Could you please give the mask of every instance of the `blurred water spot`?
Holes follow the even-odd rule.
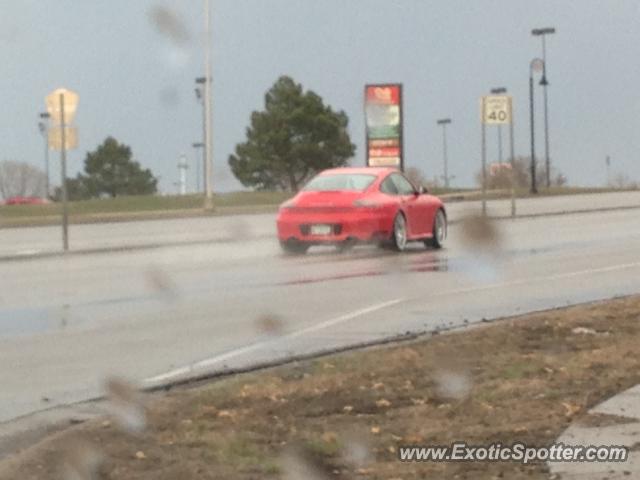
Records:
[[[146,273],[145,277],[149,286],[162,300],[169,301],[174,301],[178,299],[179,295],[177,285],[168,273],[164,270],[157,266],[152,266]]]
[[[97,480],[102,477],[100,470],[104,462],[104,457],[96,447],[86,439],[78,438],[71,441],[65,446],[62,460],[63,464],[63,475],[64,480]]]
[[[319,469],[312,461],[304,456],[298,450],[288,450],[281,456],[281,464],[284,480],[326,480],[330,477]]]
[[[252,234],[251,228],[248,222],[242,219],[235,219],[227,223],[226,228],[227,231],[231,240],[242,240],[249,239]]]
[[[152,25],[156,28],[159,33],[167,38],[175,44],[179,46],[184,46],[190,42],[190,34],[183,19],[173,10],[167,7],[159,5],[154,5],[148,12],[149,19]]]
[[[256,321],[256,327],[259,332],[269,335],[274,336],[278,336],[284,334],[286,322],[279,316],[272,314],[267,314],[260,315]]]
[[[175,107],[179,105],[180,101],[180,96],[177,88],[173,87],[164,87],[159,93],[159,101],[163,106],[168,107]]]
[[[500,267],[503,260],[503,236],[496,223],[486,216],[477,213],[464,217],[460,222],[460,226],[462,255],[450,262],[451,269],[463,272],[469,275],[472,279],[481,283],[490,283],[498,281],[500,277]]]
[[[479,213],[475,213],[462,218],[459,225],[459,229],[461,236],[461,241],[464,248],[468,249],[498,252],[501,250],[502,242],[502,234],[495,221]]]
[[[448,262],[448,268],[452,271],[462,272],[478,283],[494,283],[500,280],[501,276],[500,264],[499,260],[496,256],[479,253],[474,256],[468,255],[453,259]]]
[[[105,388],[108,399],[108,409],[115,423],[124,431],[133,434],[138,434],[144,431],[146,427],[146,411],[142,400],[142,396],[138,389],[131,383],[126,380],[116,377],[112,377],[105,380]]]
[[[441,370],[443,371],[438,371],[433,374],[433,379],[436,385],[436,394],[443,399],[451,399],[460,400],[466,397],[470,393],[472,386],[472,380],[466,372],[461,372]]]
[[[355,468],[361,468],[366,466],[375,460],[372,454],[372,448],[368,441],[368,437],[362,432],[357,432],[343,437],[343,442],[342,455],[345,461]]]

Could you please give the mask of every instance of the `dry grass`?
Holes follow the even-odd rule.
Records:
[[[640,356],[636,353],[640,340],[640,297],[529,315],[462,332],[390,347],[338,355],[253,374],[243,375],[150,398],[147,432],[137,435],[122,433],[113,423],[96,422],[76,427],[14,458],[2,478],[39,479],[52,478],[60,464],[63,448],[80,436],[98,447],[106,459],[98,478],[114,480],[181,479],[234,479],[293,478],[304,470],[306,478],[361,479],[522,479],[549,478],[544,464],[523,466],[513,463],[399,463],[395,451],[402,444],[447,444],[454,441],[508,444],[517,441],[535,445],[549,444],[573,421],[586,417],[585,410],[618,392],[640,382]]]

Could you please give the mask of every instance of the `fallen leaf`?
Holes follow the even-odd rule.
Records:
[[[577,413],[583,408],[579,405],[563,402],[562,404],[566,411],[565,412],[565,416],[570,417],[574,416]]]

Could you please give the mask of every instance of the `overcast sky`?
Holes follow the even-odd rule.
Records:
[[[366,83],[395,82],[404,83],[406,165],[419,167],[430,177],[442,174],[442,144],[436,118],[452,117],[450,131],[450,172],[456,175],[455,185],[471,185],[480,163],[480,135],[478,98],[493,87],[506,86],[514,96],[516,116],[516,154],[528,156],[528,61],[542,53],[540,40],[529,35],[532,27],[555,26],[558,33],[547,41],[552,162],[576,185],[601,185],[606,181],[605,156],[611,155],[613,173],[623,172],[640,181],[640,2],[633,0],[213,0],[214,189],[223,191],[241,188],[227,168],[227,160],[236,143],[243,141],[251,111],[262,108],[264,93],[280,75],[287,74],[349,115],[351,136],[358,148],[352,164],[364,164],[363,87]],[[77,119],[80,136],[79,149],[70,154],[70,174],[81,170],[84,157],[109,135],[131,146],[136,159],[159,175],[163,192],[175,191],[178,157],[183,151],[195,163],[194,141],[200,141],[202,111],[194,96],[194,78],[203,74],[203,21],[201,0],[0,0],[0,105],[0,158],[43,165],[44,145],[37,128],[38,113],[44,109],[44,96],[58,86],[75,90],[81,95]],[[150,20],[150,11],[157,6],[171,8],[184,23],[189,37],[180,48]],[[489,130],[489,161],[497,158],[496,131]],[[538,154],[543,154],[542,110],[538,104]],[[53,174],[58,182],[58,153],[52,153]],[[193,183],[195,170],[188,172]]]

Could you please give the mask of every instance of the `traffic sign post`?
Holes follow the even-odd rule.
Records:
[[[511,172],[510,176],[511,192],[511,214],[514,218],[516,213],[515,196],[515,165],[514,142],[513,111],[513,106],[512,97],[508,95],[490,95],[481,97],[481,115],[482,137],[481,155],[482,167],[482,212],[485,216],[487,210],[486,201],[486,125],[496,125],[500,126],[506,124],[510,125],[510,160]]]
[[[47,109],[53,124],[48,137],[49,147],[54,150],[60,150],[61,154],[61,182],[62,210],[62,230],[63,250],[68,251],[69,247],[68,224],[68,199],[66,169],[66,151],[77,147],[77,129],[70,126],[76,113],[79,97],[76,93],[65,89],[58,89],[49,94],[45,99]]]

